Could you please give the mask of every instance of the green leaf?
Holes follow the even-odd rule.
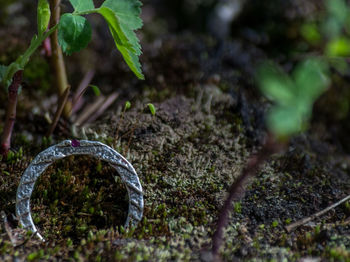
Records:
[[[64,14],[61,18],[59,23],[58,30],[58,40],[60,45],[65,53],[69,55],[75,52],[79,51],[87,46],[91,39],[91,27],[88,21],[84,17],[76,15],[68,14]]]
[[[276,136],[280,138],[284,138],[289,137],[302,131],[304,126],[302,115],[296,110],[292,107],[274,107],[268,114],[267,119],[267,123],[268,127]]]
[[[117,1],[113,0],[106,0],[98,10],[98,12],[104,17],[108,24],[112,35],[114,39],[116,46],[121,53],[125,61],[138,78],[144,79],[141,68],[138,56],[141,55],[141,48],[138,37],[134,31],[142,27],[142,21],[140,17],[141,7],[141,2],[137,0],[121,0]]]
[[[301,34],[310,44],[315,45],[319,44],[321,42],[322,38],[322,37],[319,31],[319,27],[314,23],[306,23],[301,26],[300,32]]]
[[[298,102],[303,101],[306,103],[313,104],[318,97],[326,90],[329,84],[329,80],[327,75],[328,71],[328,67],[326,63],[324,63],[321,59],[314,58],[308,59],[297,66],[297,67],[294,71],[294,77],[296,86],[298,90]]]
[[[326,37],[330,39],[332,39],[338,37],[342,34],[343,26],[337,19],[333,17],[330,17],[326,19],[325,20],[322,24],[322,30]]]
[[[339,37],[329,42],[326,47],[326,54],[331,57],[346,57],[350,56],[350,39],[343,37]]]
[[[328,12],[330,16],[335,18],[336,19],[341,23],[344,23],[347,17],[348,13],[348,7],[345,1],[346,0],[327,0],[326,3],[326,7]]]
[[[278,70],[275,66],[264,67],[258,72],[261,89],[264,93],[275,101],[275,105],[270,110],[267,117],[267,124],[269,129],[279,138],[287,138],[304,130],[307,126],[312,113],[312,108],[315,101],[326,89],[329,83],[328,73],[328,64],[322,60],[317,58],[312,58],[306,60],[299,64],[293,72],[293,79],[284,73]]]
[[[126,111],[127,110],[131,108],[131,104],[130,101],[126,101],[124,110]]]
[[[148,106],[150,111],[153,116],[155,116],[156,112],[156,109],[154,105],[150,103],[148,103],[147,106]]]
[[[100,96],[101,92],[99,88],[95,85],[89,85],[89,87],[91,87],[95,95],[96,96]]]
[[[37,10],[37,21],[38,31],[38,35],[42,35],[46,30],[48,27],[51,15],[50,8],[49,4],[47,0],[39,0]]]
[[[93,1],[94,0],[70,0],[70,2],[74,8],[75,11],[78,12],[82,12],[94,9],[95,7]]]
[[[141,2],[137,0],[117,0],[119,1],[111,0],[106,0],[101,6],[107,7],[114,11],[121,25],[122,30],[126,35],[133,48],[136,55],[141,55],[141,47],[138,39],[134,31],[142,27],[143,23],[140,17],[141,9]]]
[[[260,88],[264,95],[278,104],[283,105],[291,105],[295,98],[296,94],[296,90],[294,84],[291,80],[288,75],[287,75],[281,70],[274,65],[270,63],[265,63],[258,69],[258,73],[257,75]]]

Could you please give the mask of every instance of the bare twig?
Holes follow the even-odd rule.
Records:
[[[350,200],[350,195],[348,195],[348,196],[339,201],[332,205],[308,217],[306,217],[287,226],[284,228],[288,231],[286,232],[290,232],[292,231],[298,227],[307,223],[323,215],[331,210],[335,208],[341,204],[349,200]]]
[[[108,107],[112,105],[118,97],[120,95],[116,92],[115,92],[111,94],[106,98],[101,106],[102,107],[99,107],[97,111],[92,114],[86,121],[86,123],[90,123],[92,122],[101,116],[108,108]]]
[[[53,133],[62,114],[64,108],[68,100],[69,95],[70,91],[70,85],[65,91],[63,95],[59,98],[58,105],[53,121],[46,135],[46,137],[50,137]]]
[[[11,84],[8,88],[8,104],[7,109],[6,120],[3,132],[1,139],[1,148],[0,150],[2,155],[6,156],[7,155],[11,145],[11,138],[14,125],[16,117],[16,110],[17,106],[18,90],[20,85],[22,81],[23,71],[21,70],[15,73]]]
[[[89,117],[103,105],[105,98],[103,95],[100,95],[96,100],[90,107],[86,107],[80,114],[77,118],[75,122],[76,125],[81,126],[82,126]]]
[[[234,182],[230,187],[228,196],[223,206],[218,219],[216,232],[214,234],[212,238],[212,252],[214,260],[219,260],[218,255],[222,242],[224,228],[227,226],[229,214],[232,207],[232,200],[242,197],[245,191],[245,188],[250,178],[255,176],[260,167],[273,153],[277,152],[279,148],[279,144],[273,139],[272,135],[269,135],[266,142],[263,147],[257,155],[251,157],[246,166],[243,170],[241,174]]]
[[[72,100],[72,111],[71,113],[73,114],[78,111],[81,104],[80,102],[81,98],[86,91],[93,78],[95,74],[95,71],[93,70],[89,70],[84,76],[79,85],[76,91]]]
[[[57,30],[51,34],[50,39],[51,37],[51,45],[52,53],[51,60],[52,66],[54,70],[55,79],[58,91],[59,96],[62,96],[69,85],[68,83],[66,71],[62,51],[58,43],[58,34]],[[60,4],[61,0],[50,0],[51,17],[50,26],[51,27],[55,26],[59,22],[60,16]],[[63,113],[64,117],[68,118],[70,116],[71,108],[71,103],[69,100],[65,105]]]

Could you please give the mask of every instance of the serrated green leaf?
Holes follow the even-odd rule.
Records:
[[[64,14],[61,18],[59,23],[58,30],[58,40],[60,45],[65,53],[69,55],[75,52],[79,51],[87,46],[91,39],[91,27],[88,21],[84,17],[76,15],[68,14]]]
[[[96,96],[100,96],[101,92],[99,88],[95,85],[89,85],[89,87],[91,87],[95,95]]]
[[[291,80],[288,75],[287,75],[281,70],[272,64],[268,63],[261,66],[258,71],[258,78],[259,86],[264,95],[272,100],[278,104],[283,105],[290,105],[294,102],[296,95],[296,90],[294,84]]]
[[[110,31],[115,42],[117,48],[121,53],[125,61],[129,67],[139,79],[144,79],[142,72],[140,63],[138,57],[141,53],[141,51],[136,34],[131,30],[126,30],[127,26],[122,24],[119,17],[115,11],[106,6],[103,6],[98,9],[98,13],[102,15],[105,19],[109,26]]]
[[[137,36],[134,31],[141,28],[143,23],[140,17],[141,7],[141,2],[137,0],[106,0],[99,9],[99,13],[104,16],[109,25],[111,33],[118,49],[121,53],[125,61],[138,78],[144,79],[141,68],[138,56],[141,55],[141,47]]]
[[[142,27],[143,23],[140,17],[141,9],[141,2],[137,0],[117,0],[119,1],[111,0],[106,0],[101,6],[107,7],[114,11],[121,25],[122,30],[126,35],[133,48],[136,55],[141,55],[141,47],[138,39],[134,31]]]
[[[308,59],[297,66],[297,67],[294,71],[294,77],[296,86],[298,90],[298,101],[304,103],[313,104],[318,97],[326,90],[329,84],[329,80],[327,74],[328,68],[327,64],[320,59],[314,58],[312,59]]]
[[[46,30],[48,27],[51,15],[50,8],[49,4],[47,0],[39,0],[37,10],[37,21],[38,31],[38,35],[42,35]]]
[[[93,1],[94,0],[69,0],[73,7],[76,12],[82,12],[94,9],[95,7]]]

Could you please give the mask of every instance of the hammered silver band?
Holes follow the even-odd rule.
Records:
[[[38,154],[24,172],[22,176],[17,190],[16,201],[16,214],[20,223],[25,229],[37,234],[40,239],[44,240],[38,231],[34,223],[31,215],[30,200],[34,187],[36,181],[45,170],[49,166],[55,161],[71,155],[88,155],[104,161],[110,164],[118,173],[127,188],[129,199],[129,206],[128,215],[124,227],[135,226],[142,218],[144,205],[142,188],[137,173],[131,164],[120,154],[110,147],[100,142],[83,140],[79,141],[75,140],[66,140],[56,145],[52,146]]]

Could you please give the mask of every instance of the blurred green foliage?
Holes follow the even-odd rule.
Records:
[[[346,57],[350,55],[350,5],[344,0],[324,0],[325,11],[311,20],[301,26],[300,31],[301,36],[313,47],[319,47],[324,50],[324,54],[329,57]]]
[[[319,58],[309,58],[297,65],[292,74],[289,75],[272,63],[266,63],[259,68],[257,76],[260,88],[264,95],[273,101],[274,103],[267,116],[267,124],[270,131],[279,139],[286,139],[293,135],[305,130],[311,117],[313,104],[320,95],[325,91],[329,84],[328,64],[323,60]]]

